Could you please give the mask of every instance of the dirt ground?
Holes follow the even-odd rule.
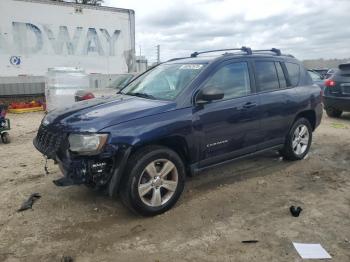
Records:
[[[314,134],[314,141],[308,157],[304,161],[292,162],[283,162],[275,152],[270,152],[255,158],[243,160],[208,171],[187,180],[185,191],[176,206],[165,214],[150,218],[137,217],[124,208],[119,200],[111,199],[83,186],[58,188],[51,181],[61,176],[58,167],[49,162],[49,175],[44,174],[44,159],[31,145],[43,113],[33,113],[22,115],[9,115],[14,126],[11,131],[12,143],[7,145],[0,144],[0,261],[61,261],[62,256],[71,256],[76,261],[263,261],[302,261],[291,242],[320,243],[333,257],[332,261],[350,261],[350,114],[346,114],[340,119],[331,119],[325,116],[321,125]],[[34,204],[33,209],[19,213],[15,212],[24,200],[33,192],[38,192],[43,196]],[[299,218],[292,217],[289,212],[290,205],[298,205],[304,208]],[[259,240],[254,244],[242,244],[242,240]]]

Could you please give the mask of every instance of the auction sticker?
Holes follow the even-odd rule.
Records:
[[[189,70],[187,69],[194,70],[198,70],[202,68],[204,66],[201,64],[185,64],[181,66],[180,69],[183,70],[187,70],[185,69]]]

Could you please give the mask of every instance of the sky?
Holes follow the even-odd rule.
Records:
[[[244,46],[248,46],[254,49],[279,48],[284,53],[292,54],[301,60],[321,58],[350,58],[350,0],[243,0],[239,1],[233,0],[149,0],[145,1],[139,0],[105,0],[104,5],[131,9],[135,10],[136,28],[136,53],[146,56],[152,64],[156,59],[156,45],[160,45],[161,61],[180,56],[188,56],[191,52],[196,51],[224,48],[232,48]]]

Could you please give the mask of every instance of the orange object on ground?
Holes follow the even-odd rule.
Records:
[[[38,106],[40,107],[35,107],[19,108],[9,108],[8,112],[10,113],[14,113],[18,114],[25,113],[41,111],[45,110],[43,106]]]

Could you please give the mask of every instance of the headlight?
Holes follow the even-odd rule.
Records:
[[[70,151],[78,153],[84,155],[91,155],[99,153],[105,144],[107,140],[108,136],[108,134],[70,134],[68,138],[70,146]]]

